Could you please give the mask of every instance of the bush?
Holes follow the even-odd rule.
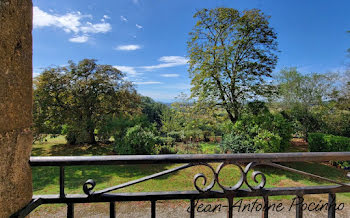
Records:
[[[220,144],[224,151],[230,150],[235,153],[267,152],[281,152],[285,150],[289,147],[293,131],[291,123],[279,113],[272,114],[268,110],[260,101],[256,104],[248,104],[246,111],[242,114],[240,118],[234,125],[230,124],[226,125],[226,133],[223,138],[222,143]]]
[[[308,137],[309,146],[309,150],[312,152],[339,152],[350,151],[350,138],[340,136],[336,136],[328,134],[318,133],[310,133]]]
[[[350,137],[350,113],[347,111],[338,111],[334,110],[336,111],[331,112],[325,116],[324,117],[325,122],[326,124],[324,128],[322,130],[323,133],[327,133],[329,134],[347,137]]]
[[[176,142],[180,142],[185,138],[184,133],[183,131],[173,131],[168,133],[167,132],[167,136],[175,139]]]
[[[228,151],[230,151],[234,153],[254,153],[256,150],[255,146],[253,142],[249,137],[248,135],[242,134],[237,134],[231,133],[229,134],[225,134],[221,143],[220,144],[221,147],[225,153]]]
[[[150,129],[146,128],[144,128],[140,125],[138,124],[133,127],[129,128],[128,129],[123,139],[118,140],[114,143],[116,143],[117,152],[120,154],[154,154],[156,153],[155,146],[157,139],[157,138]]]
[[[175,144],[175,139],[171,137],[158,137],[157,140],[157,142],[155,142],[159,145],[163,145],[174,146]]]
[[[265,130],[263,130],[258,133],[258,135],[253,139],[254,143],[254,147],[259,151],[260,150],[264,152],[279,152],[284,150],[284,147],[282,143],[283,141],[282,137],[277,134],[278,133],[273,133],[269,131]]]
[[[162,145],[156,144],[156,146],[155,144],[156,154],[176,154],[177,152],[176,148],[173,147],[169,145]]]

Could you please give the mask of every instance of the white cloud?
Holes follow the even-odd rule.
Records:
[[[157,65],[145,66],[141,67],[146,70],[151,70],[163,68],[173,67],[177,66],[186,65],[188,60],[184,57],[180,56],[164,56],[160,58],[157,60],[164,63],[162,63]]]
[[[121,45],[116,47],[115,49],[117,50],[130,51],[137,50],[141,48],[142,47],[138,45],[134,45],[130,44],[132,45]]]
[[[141,77],[139,76],[143,75],[144,75],[145,71],[149,71],[153,69],[157,69],[167,67],[173,67],[187,64],[187,59],[183,57],[179,56],[164,56],[158,59],[158,60],[163,62],[165,63],[157,65],[151,66],[133,66],[115,65],[114,67],[127,74],[127,78],[125,79],[130,79],[131,77],[133,81],[137,80],[139,80],[134,83],[137,84],[145,85],[152,84],[160,84],[163,82],[149,81],[144,81],[144,80],[143,76]],[[125,45],[123,46],[119,46],[114,49],[121,50],[133,50],[141,48],[137,45]],[[172,78],[181,76],[178,74],[159,74],[161,75],[159,76]],[[137,46],[136,48],[133,46]]]
[[[89,37],[88,39],[88,36],[83,35],[81,36],[75,36],[69,39],[70,42],[80,43],[84,43],[88,41]]]
[[[142,29],[144,27],[138,24],[136,24],[136,26],[138,29]]]
[[[106,19],[111,19],[108,15],[104,15],[103,18]]]
[[[93,24],[89,22],[87,22],[86,25],[81,27],[81,32],[86,33],[105,33],[110,31],[111,29],[111,25],[108,23],[101,23]]]
[[[159,76],[165,77],[169,77],[167,78],[174,77],[178,77],[181,75],[177,74],[162,74]]]
[[[72,33],[76,34],[80,33],[84,33],[85,39],[87,39],[83,42],[86,42],[88,38],[88,34],[104,33],[109,32],[112,28],[110,24],[105,22],[99,23],[83,22],[83,20],[87,18],[92,19],[92,15],[83,15],[79,11],[67,13],[63,15],[51,14],[41,10],[39,7],[35,6],[33,8],[33,28],[52,27],[57,27],[63,29],[67,33]],[[73,42],[77,42],[77,37],[72,37],[69,41]],[[80,42],[82,42],[84,38],[80,36]]]
[[[121,21],[125,22],[129,21],[128,20],[126,17],[122,16],[120,16]]]
[[[141,85],[149,85],[158,84],[162,84],[162,82],[156,81],[144,81],[142,82],[133,82],[134,84]]]
[[[113,66],[122,72],[127,74],[127,77],[132,77],[134,78],[139,76],[143,74],[144,73],[137,72],[135,68],[136,67],[126,66],[121,66],[115,65],[117,66]]]

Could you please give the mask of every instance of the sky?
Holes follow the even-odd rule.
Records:
[[[98,60],[98,64],[106,64],[113,65],[127,75],[125,79],[132,81],[140,94],[151,97],[155,100],[166,103],[171,102],[181,93],[190,94],[190,81],[187,62],[187,47],[186,43],[189,39],[189,34],[195,23],[193,16],[196,11],[204,8],[231,7],[242,11],[257,8],[271,17],[270,24],[277,34],[279,57],[275,72],[285,67],[297,67],[301,73],[309,73],[313,72],[324,73],[344,70],[344,66],[348,59],[346,51],[350,46],[350,17],[350,0],[344,0],[246,0],[117,0],[113,1],[101,0],[33,0],[33,75],[37,76],[47,67],[63,66],[70,60],[77,62],[85,58],[92,58]]]

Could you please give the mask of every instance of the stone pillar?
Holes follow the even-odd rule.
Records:
[[[32,179],[30,167],[28,163],[31,151],[32,139],[32,135],[30,129],[32,122],[32,0],[0,0],[0,217],[7,217],[23,207],[32,199]]]

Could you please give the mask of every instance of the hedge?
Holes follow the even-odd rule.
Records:
[[[350,151],[350,138],[340,136],[336,136],[328,134],[318,133],[310,133],[308,137],[308,141],[309,151],[312,152],[339,152]]]

